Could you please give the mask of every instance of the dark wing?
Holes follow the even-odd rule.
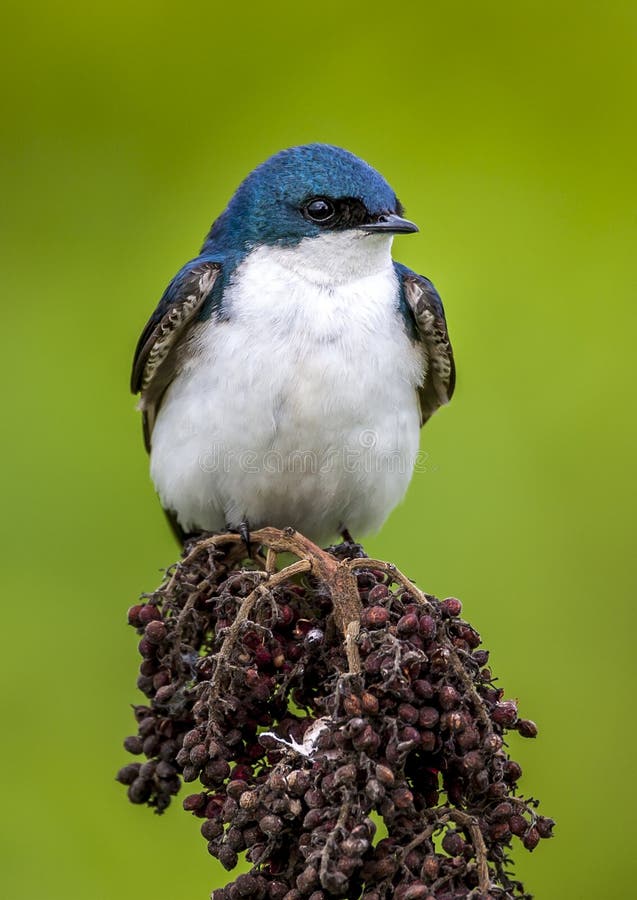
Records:
[[[150,450],[150,440],[156,416],[162,397],[174,374],[178,348],[187,328],[211,292],[220,271],[220,263],[205,261],[196,261],[188,264],[177,274],[166,290],[140,337],[135,353],[131,378],[131,389],[133,393],[141,393],[139,407],[143,413],[144,434],[146,449]]]
[[[452,349],[448,333],[442,301],[432,283],[426,277],[418,275],[400,266],[404,298],[413,317],[418,338],[425,350],[427,370],[425,380],[419,391],[422,426],[440,406],[448,403],[453,395],[455,383],[455,367]]]

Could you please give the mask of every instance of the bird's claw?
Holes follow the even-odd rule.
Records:
[[[252,548],[249,524],[246,520],[240,523],[238,531],[240,536],[245,544],[247,554],[249,558],[252,558]]]

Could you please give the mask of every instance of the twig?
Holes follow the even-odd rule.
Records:
[[[363,568],[377,569],[386,573],[396,583],[403,585],[408,592],[412,594],[419,604],[430,608],[431,605],[426,595],[401,572],[395,565],[377,559],[365,558],[350,560],[345,563],[351,570]],[[450,641],[445,640],[450,656],[451,664],[455,675],[462,683],[464,687],[472,696],[475,706],[477,715],[486,732],[490,733],[492,729],[490,720],[484,708],[484,703],[462,663],[455,648]]]
[[[348,562],[340,562],[299,533],[290,528],[281,530],[268,527],[252,532],[252,544],[266,547],[266,574],[275,565],[277,554],[290,553],[310,564],[298,570],[291,566],[271,575],[268,585],[274,577],[282,576],[278,582],[287,580],[302,571],[309,571],[329,586],[332,596],[335,621],[344,637],[349,673],[356,675],[362,671],[357,644],[362,609],[356,581]],[[229,544],[242,544],[241,536],[230,532],[204,538],[193,548],[175,571],[166,589],[167,594],[172,590],[180,568],[189,565],[204,549]],[[256,596],[247,604],[251,596],[245,600],[231,629],[249,614]],[[237,633],[233,632],[232,637],[233,642]],[[240,618],[245,605],[244,617]]]
[[[267,527],[252,533],[253,544],[266,547],[265,573],[268,580],[265,585],[259,585],[243,602],[218,655],[218,663],[211,683],[210,702],[217,700],[222,669],[239,632],[242,623],[247,617],[261,591],[287,580],[299,573],[310,571],[331,589],[335,623],[343,635],[349,674],[358,675],[362,671],[357,643],[362,609],[355,574],[356,569],[375,569],[386,573],[393,582],[401,585],[421,605],[428,608],[432,606],[426,595],[394,565],[378,559],[360,558],[340,562],[292,528],[281,530]],[[235,544],[238,549],[243,543],[240,535],[230,532],[204,538],[198,542],[175,570],[165,590],[170,594],[181,568],[189,566],[206,548]],[[485,730],[490,731],[491,725],[480,698],[455,649],[449,640],[447,644],[454,673],[473,697],[478,717]],[[277,556],[282,553],[291,553],[304,563],[301,567],[296,563],[275,573]],[[184,610],[192,608],[193,603],[189,601]]]
[[[200,540],[183,560],[177,563],[170,579],[164,591],[168,595],[171,593],[177,579],[181,570],[189,566],[200,554],[206,547],[215,546],[218,542],[218,538],[223,536],[214,536]]]
[[[325,887],[325,883],[328,873],[331,852],[336,846],[337,837],[341,832],[344,826],[350,811],[351,802],[345,801],[341,807],[335,827],[329,834],[321,853],[319,871],[319,876],[321,884]]]
[[[242,602],[237,615],[228,629],[220,649],[216,656],[216,664],[209,688],[208,704],[211,717],[214,713],[214,706],[220,695],[222,678],[244,622],[247,620],[257,599],[262,596],[268,596],[271,589],[300,573],[310,571],[312,567],[311,560],[303,559],[294,563],[277,573],[272,574],[265,583],[259,584]]]
[[[394,565],[381,560],[365,558],[346,561],[346,565],[351,569],[365,568],[366,569],[376,569],[385,573],[396,583],[400,583],[408,592],[414,596],[418,603],[424,606],[430,607],[431,605],[426,595],[406,576]]]
[[[451,665],[454,673],[466,690],[471,696],[473,700],[477,717],[485,730],[486,734],[490,734],[493,731],[491,721],[485,709],[483,700],[480,696],[474,684],[463,665],[455,648],[450,642],[446,642],[450,655]]]
[[[427,840],[432,835],[435,830],[447,821],[447,817],[444,816],[418,834],[412,841],[403,848],[401,856],[402,863],[411,851],[419,846]]]
[[[475,818],[457,809],[451,809],[448,813],[449,817],[457,824],[468,831],[475,849],[479,883],[479,888],[482,894],[488,892],[490,885],[490,878],[488,864],[487,850],[482,833]]]
[[[273,574],[276,570],[277,554],[270,548],[267,549],[265,566],[267,574]]]

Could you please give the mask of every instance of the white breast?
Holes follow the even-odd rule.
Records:
[[[327,541],[345,526],[357,537],[379,527],[406,490],[418,448],[419,418],[416,391],[425,371],[422,350],[410,340],[398,311],[398,281],[390,258],[390,238],[351,233],[308,238],[292,248],[262,247],[251,252],[236,271],[224,297],[228,320],[203,322],[192,337],[192,356],[175,378],[165,396],[152,434],[151,474],[164,506],[175,511],[182,527],[189,530],[219,530],[247,520],[252,529],[265,525],[293,526],[317,541]]]

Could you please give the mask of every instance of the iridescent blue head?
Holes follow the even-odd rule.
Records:
[[[390,234],[416,232],[418,227],[402,217],[402,207],[394,192],[382,176],[362,160],[344,149],[324,144],[315,143],[281,151],[256,168],[240,185],[226,209],[213,225],[204,245],[204,249],[221,248],[241,251],[264,244],[288,246],[322,234],[355,229],[359,232]]]

